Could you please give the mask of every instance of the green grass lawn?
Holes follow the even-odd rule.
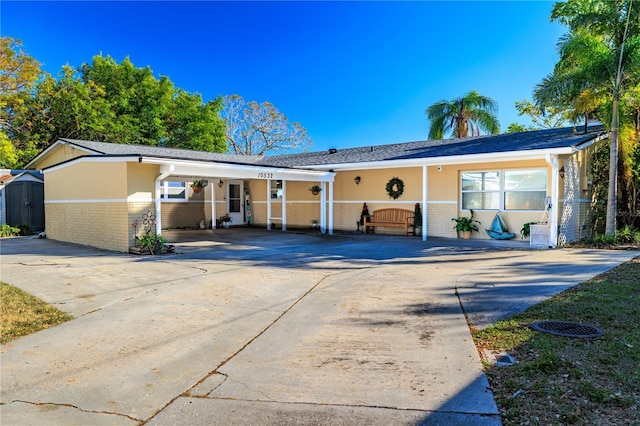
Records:
[[[0,281],[0,323],[1,327],[0,344],[4,344],[10,341],[46,328],[52,327],[73,318],[70,315],[60,311],[52,306],[20,289]]]
[[[503,349],[515,357],[518,363],[507,367],[487,367],[487,375],[505,425],[563,425],[567,424],[590,425],[640,425],[640,258],[636,258],[608,272],[530,308],[523,313],[481,331],[472,331],[478,349]],[[580,339],[556,336],[535,331],[528,326],[532,321],[561,320],[592,324],[604,330],[605,335],[592,339]]]

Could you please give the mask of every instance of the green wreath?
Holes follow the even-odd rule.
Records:
[[[386,185],[386,189],[388,196],[394,200],[398,198],[403,194],[404,188],[404,184],[402,180],[396,177],[392,177]]]

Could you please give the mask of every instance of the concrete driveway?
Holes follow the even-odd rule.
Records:
[[[74,315],[77,319],[2,346],[2,381],[0,413],[2,424],[384,424],[461,424],[498,425],[500,420],[456,293],[456,288],[472,323],[483,327],[636,256],[637,252],[581,250],[530,251],[522,242],[438,240],[353,234],[331,236],[233,229],[215,231],[177,231],[164,234],[177,244],[177,254],[158,257],[121,255],[39,239],[21,238],[2,241],[2,280],[24,289]]]

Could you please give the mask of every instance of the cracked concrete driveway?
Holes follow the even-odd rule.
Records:
[[[633,257],[638,253],[579,250],[530,251],[524,244],[435,240],[425,243],[416,238],[352,235],[327,236],[232,229],[213,232],[170,232],[165,235],[178,244],[177,254],[158,257],[139,257],[110,253],[44,240],[20,238],[2,241],[2,280],[26,290],[77,317],[71,321],[2,346],[1,422],[5,424],[475,424],[498,425],[500,420],[456,294],[456,288],[472,322],[482,327]]]

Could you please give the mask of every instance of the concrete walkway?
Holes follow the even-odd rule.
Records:
[[[456,287],[472,322],[482,327],[636,256],[637,252],[574,250],[531,251],[521,242],[434,240],[425,243],[416,238],[352,235],[332,235],[233,230],[168,232],[166,236],[177,245],[177,254],[158,257],[121,255],[44,240],[21,238],[2,241],[2,280],[19,287],[75,315],[74,320],[2,346],[1,424],[274,424],[499,425],[500,420],[456,294]]]

